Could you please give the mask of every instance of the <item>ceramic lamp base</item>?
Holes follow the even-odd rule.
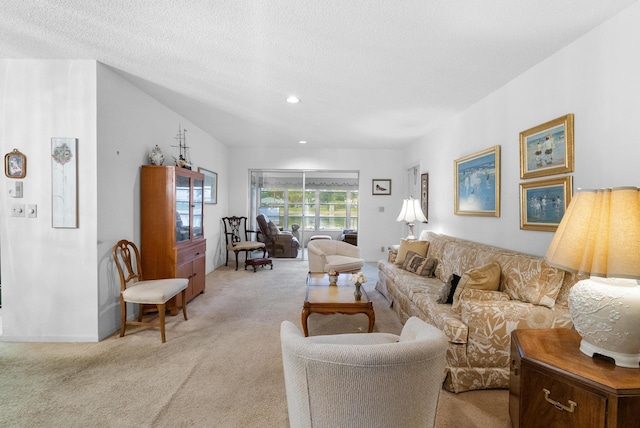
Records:
[[[575,284],[571,289],[569,295],[569,305],[572,321],[576,329],[582,338],[580,350],[587,355],[599,354],[614,359],[617,366],[632,368],[639,368],[640,360],[640,286],[637,280],[592,277]]]

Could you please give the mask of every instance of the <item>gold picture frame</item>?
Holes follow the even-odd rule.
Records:
[[[26,177],[27,168],[27,160],[26,156],[14,148],[12,152],[5,154],[5,175],[9,178],[19,179]]]
[[[459,215],[492,216],[500,217],[500,146],[496,145],[490,148],[456,160],[454,162],[454,214]]]
[[[574,114],[568,114],[527,130],[520,133],[520,178],[525,179],[574,172]]]
[[[572,198],[572,176],[566,176],[564,177],[520,183],[520,204],[521,220],[520,229],[525,230],[547,231],[555,232]]]

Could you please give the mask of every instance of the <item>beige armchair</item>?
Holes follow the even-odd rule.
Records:
[[[289,421],[291,427],[430,427],[434,426],[437,404],[444,376],[447,342],[446,336],[440,330],[413,316],[405,324],[400,336],[385,333],[357,334],[345,334],[304,337],[298,328],[288,321],[284,321],[281,326],[281,341]]]
[[[341,241],[323,239],[310,241],[307,246],[308,250],[309,268],[309,272],[327,272],[334,270],[341,273],[354,272],[360,270],[364,265],[364,259],[360,258],[360,248]]]

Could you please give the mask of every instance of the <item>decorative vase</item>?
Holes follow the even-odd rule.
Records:
[[[355,300],[359,301],[360,300],[361,300],[362,293],[361,290],[361,284],[359,283],[355,283],[355,293],[354,291]]]
[[[155,146],[151,151],[149,155],[149,161],[151,165],[155,165],[158,166],[163,165],[164,161],[164,156],[161,150],[158,145],[155,145]]]
[[[337,285],[337,281],[338,277],[337,275],[329,275],[329,279],[330,285],[334,285],[333,286]]]

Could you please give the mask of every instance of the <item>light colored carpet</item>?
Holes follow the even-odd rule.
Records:
[[[52,343],[16,343],[0,342],[0,427],[287,427],[288,423],[278,328],[282,320],[290,320],[300,327],[300,314],[304,297],[307,263],[298,261],[274,259],[274,270],[260,269],[256,272],[221,267],[207,276],[207,291],[188,305],[189,320],[184,322],[181,315],[168,317],[167,343],[161,344],[158,329],[131,329],[123,339],[115,334],[99,343],[68,344]],[[440,396],[436,428],[455,427],[509,428],[507,390],[475,391],[456,395],[443,390]],[[367,315],[326,315],[312,314],[309,318],[310,335],[367,331]],[[375,331],[399,333],[402,325],[383,297],[373,290],[377,273],[375,264],[369,263],[364,270],[368,280],[365,287],[373,301],[376,314]]]

